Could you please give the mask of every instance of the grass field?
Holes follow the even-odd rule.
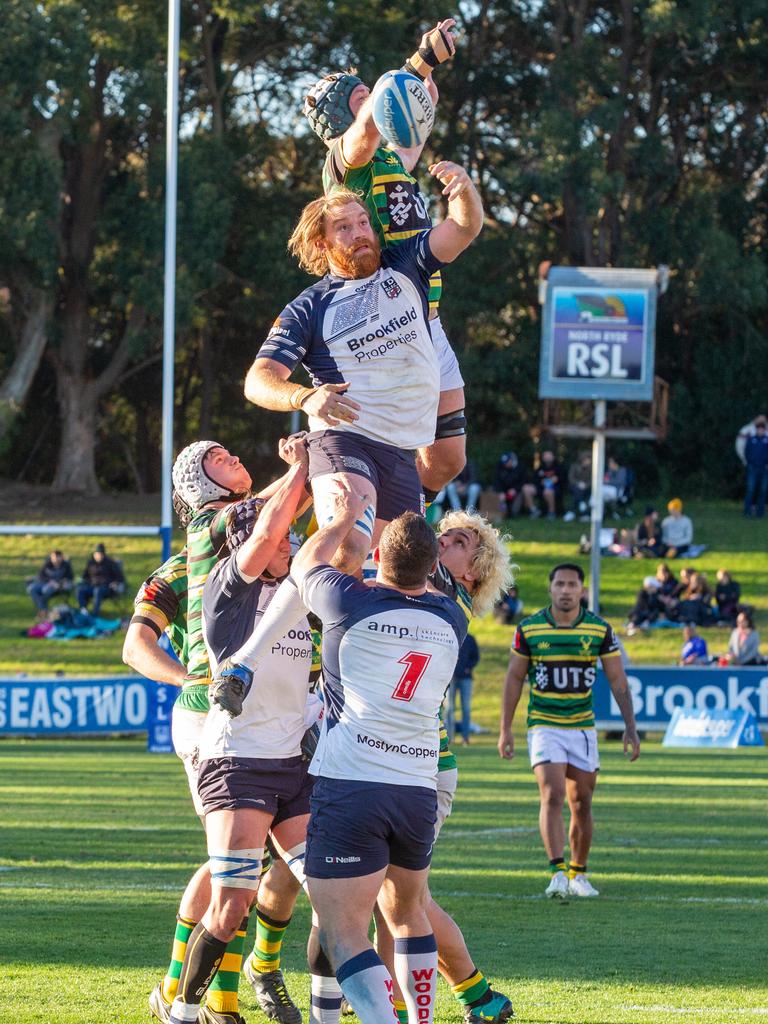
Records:
[[[98,537],[0,536],[0,675],[65,673],[91,675],[129,671],[121,662],[122,634],[100,639],[65,642],[28,639],[19,635],[34,619],[31,602],[24,592],[24,579],[37,571],[48,549],[58,546],[70,555],[77,577]],[[756,607],[758,629],[768,641],[768,521],[743,520],[735,502],[686,502],[695,524],[697,542],[708,544],[708,550],[694,564],[714,581],[717,568],[727,566],[742,585],[743,599]],[[519,589],[529,612],[545,605],[547,572],[557,561],[577,559],[588,571],[589,559],[578,555],[578,538],[589,524],[517,520],[504,525],[512,537],[512,558],[519,566]],[[483,656],[477,671],[473,713],[483,725],[496,727],[499,695],[512,631],[488,618],[473,625]],[[45,502],[24,510],[24,522],[156,523],[159,501],[151,498],[126,500],[124,509],[115,497],[96,505],[49,508]],[[602,561],[601,605],[604,615],[621,631],[643,576],[655,568],[651,562],[609,558]],[[122,559],[132,592],[159,561],[160,541],[153,538],[108,538],[108,550]],[[681,630],[659,630],[624,640],[634,664],[672,664],[677,660],[682,643]],[[729,637],[726,629],[704,630],[712,654],[725,651]],[[131,613],[131,598],[127,594],[117,606],[105,603],[104,614]],[[0,501],[0,516],[11,519]],[[182,543],[178,537],[174,549]]]
[[[489,740],[458,752],[461,780],[455,810],[436,849],[432,891],[463,926],[478,966],[514,999],[519,1021],[579,1024],[661,1024],[687,1022],[736,1024],[768,1017],[768,980],[765,969],[768,922],[767,834],[768,762],[765,752],[667,751],[648,743],[637,765],[628,765],[615,744],[603,744],[603,767],[596,803],[596,838],[591,859],[592,877],[602,894],[598,900],[555,904],[542,897],[547,875],[536,827],[537,802],[532,778],[522,759],[501,765]],[[166,966],[178,894],[204,854],[203,836],[192,811],[181,766],[174,757],[147,755],[140,741],[0,741],[0,802],[3,812],[0,882],[0,1021],[16,1024],[147,1024],[146,996]],[[308,987],[303,955],[310,916],[302,896],[286,939],[284,959],[289,984],[307,1019]],[[441,984],[436,1021],[460,1024],[459,1007]],[[250,1024],[264,1020],[246,989],[242,1009]]]

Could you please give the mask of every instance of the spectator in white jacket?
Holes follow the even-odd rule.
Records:
[[[735,440],[735,451],[742,464],[746,465],[745,450],[746,442],[749,437],[756,434],[758,423],[768,427],[768,417],[764,414],[759,414],[751,421],[739,430]]]

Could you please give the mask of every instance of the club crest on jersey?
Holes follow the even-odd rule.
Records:
[[[585,654],[589,653],[591,646],[591,637],[587,636],[583,636],[579,638],[582,651]]]
[[[393,299],[397,298],[401,293],[401,289],[396,280],[392,277],[388,277],[381,282],[381,286],[388,298]]]

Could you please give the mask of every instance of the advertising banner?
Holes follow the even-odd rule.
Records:
[[[539,395],[544,398],[651,400],[653,396],[654,353],[657,279],[656,270],[636,270],[554,267],[549,270],[543,320]]]
[[[690,667],[649,668],[631,666],[626,670],[639,729],[661,731],[666,730],[677,708],[689,711],[743,711],[753,714],[760,728],[768,729],[768,667],[742,668]],[[622,719],[603,672],[599,669],[593,693],[596,723],[599,729],[618,730],[623,728]]]
[[[666,747],[720,747],[729,748],[763,746],[764,744],[754,716],[750,711],[708,710],[689,711],[677,707],[667,728],[662,744]]]
[[[158,684],[139,676],[117,676],[105,678],[0,678],[0,736],[24,735],[47,736],[111,733],[133,733],[146,731]]]

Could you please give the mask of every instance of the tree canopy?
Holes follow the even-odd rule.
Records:
[[[488,221],[478,241],[445,275],[443,319],[466,376],[470,450],[486,470],[504,447],[532,454],[540,412],[537,390],[540,313],[537,298],[538,263],[607,266],[671,266],[671,287],[659,305],[656,370],[671,384],[670,433],[664,445],[631,454],[649,482],[683,481],[691,489],[733,486],[732,438],[739,426],[764,409],[768,383],[768,314],[766,232],[768,157],[766,6],[757,0],[620,0],[611,4],[577,0],[460,0],[455,11],[460,31],[456,59],[436,74],[440,95],[436,124],[423,158],[450,157],[470,168],[481,190]],[[158,489],[160,437],[166,11],[148,0],[109,4],[101,0],[6,0],[0,55],[0,475],[53,483],[59,490]],[[433,2],[279,2],[197,0],[183,4],[175,424],[177,447],[198,436],[217,436],[247,460],[269,459],[288,418],[248,406],[241,391],[245,373],[279,308],[309,282],[286,252],[286,241],[303,204],[319,192],[323,147],[302,120],[301,96],[316,77],[354,64],[367,82],[404,61],[425,29],[448,13]],[[432,188],[433,214],[441,217],[441,199]]]

